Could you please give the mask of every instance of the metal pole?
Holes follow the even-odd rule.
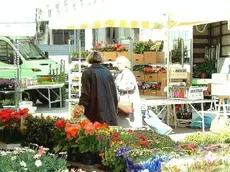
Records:
[[[78,63],[79,67],[78,70],[79,68],[79,98],[81,94],[81,55],[82,57],[81,48],[81,43],[80,34],[80,30],[78,30],[77,35],[78,45],[79,57],[78,61],[79,59],[79,65]]]
[[[77,32],[78,31],[74,30],[74,52],[77,48]]]
[[[170,64],[169,66],[170,62],[170,40],[171,42],[170,33],[170,17],[168,13],[167,16],[168,14],[167,25],[167,31],[166,29],[168,43],[167,58],[167,98],[169,98],[169,87],[170,85],[169,86],[170,82],[170,70],[169,68]]]
[[[191,39],[190,44],[190,81],[192,85],[193,75],[193,39]]]
[[[134,39],[130,38],[130,45],[128,50],[129,52],[129,57],[131,64],[131,71],[133,71],[133,40]]]
[[[68,85],[69,83],[68,87],[68,91],[69,105],[69,112],[71,112],[71,86],[72,82],[71,73],[71,69],[69,69],[68,72]],[[69,53],[68,56],[68,62],[70,68],[71,65],[71,42],[69,38],[68,43],[68,49]]]
[[[181,45],[181,63],[183,69],[184,66],[184,40],[182,38]]]

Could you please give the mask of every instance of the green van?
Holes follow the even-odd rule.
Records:
[[[20,63],[21,78],[31,78],[31,79],[36,77],[49,78],[50,67],[49,66],[53,69],[59,68],[59,64],[56,62],[48,58],[48,52],[46,55],[28,38],[30,37],[10,37],[0,36],[0,68],[3,67],[14,67],[14,53],[17,49],[14,43],[16,39],[18,43],[18,48],[19,52],[18,52]],[[8,79],[15,78],[15,74],[16,74],[14,69],[9,69],[7,70],[1,70],[0,73],[0,78]],[[34,103],[38,99],[44,103],[48,101],[42,96],[40,96],[36,90],[33,90],[29,91],[31,99]],[[43,90],[43,92],[45,91],[47,90]]]

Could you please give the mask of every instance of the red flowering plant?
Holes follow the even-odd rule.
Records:
[[[7,128],[14,127],[20,127],[20,124],[22,124],[23,120],[27,117],[28,113],[29,110],[26,108],[24,109],[20,109],[17,111],[9,109],[6,109],[0,110],[0,126],[3,127],[9,127]]]
[[[106,41],[102,41],[98,43],[92,43],[93,47],[93,50],[95,50],[103,52],[113,52],[115,51],[120,52],[124,52],[128,51],[128,47],[127,46],[123,46],[120,44],[108,44],[108,42]]]
[[[55,152],[57,152],[61,150],[66,150],[71,148],[78,149],[80,153],[89,153],[87,152],[95,153],[99,153],[104,152],[104,149],[109,145],[106,145],[107,142],[109,144],[110,139],[109,137],[109,128],[107,124],[102,124],[98,122],[93,123],[88,120],[84,120],[78,123],[73,124],[68,121],[60,120],[55,123],[55,139],[59,139],[59,143],[55,148]]]
[[[110,139],[109,127],[108,125],[104,123],[102,124],[98,122],[91,123],[89,120],[85,120],[79,123],[79,124],[81,128],[80,129],[78,133],[78,139],[76,139],[76,145],[81,153],[102,153],[105,151],[106,147],[108,147]]]
[[[102,41],[98,43],[94,43],[92,44],[93,46],[93,50],[95,50],[103,52],[111,52],[116,51],[116,48],[114,44],[108,44],[107,41]]]
[[[0,140],[5,143],[13,143],[20,142],[23,140],[23,136],[25,132],[25,127],[23,124],[24,119],[27,117],[28,113],[28,109],[21,109],[17,111],[8,109],[2,109],[4,110],[0,110],[0,132]]]
[[[63,119],[61,119],[56,122],[55,122],[54,126],[55,126],[53,130],[53,140],[58,141],[56,146],[54,147],[54,151],[57,153],[58,152],[67,150],[67,145],[66,136],[65,129],[66,125],[66,121]]]

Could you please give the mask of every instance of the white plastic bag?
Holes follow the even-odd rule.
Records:
[[[161,121],[158,117],[153,111],[149,110],[147,110],[144,116],[144,121],[148,126],[154,130],[159,134],[163,135],[167,135],[171,132],[172,132],[173,129],[169,126]]]
[[[211,126],[210,131],[213,132],[217,133],[220,132],[224,132],[229,131],[229,121],[227,117],[225,116],[223,116],[217,115],[213,120],[211,124]]]

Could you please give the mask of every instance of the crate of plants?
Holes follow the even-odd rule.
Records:
[[[15,80],[11,79],[0,79],[0,91],[2,91],[13,90],[15,87],[17,83]]]
[[[86,59],[90,52],[88,51],[82,51],[80,56],[80,52],[78,51],[73,51],[72,54],[71,61],[79,61],[79,59],[82,61],[86,60]]]

